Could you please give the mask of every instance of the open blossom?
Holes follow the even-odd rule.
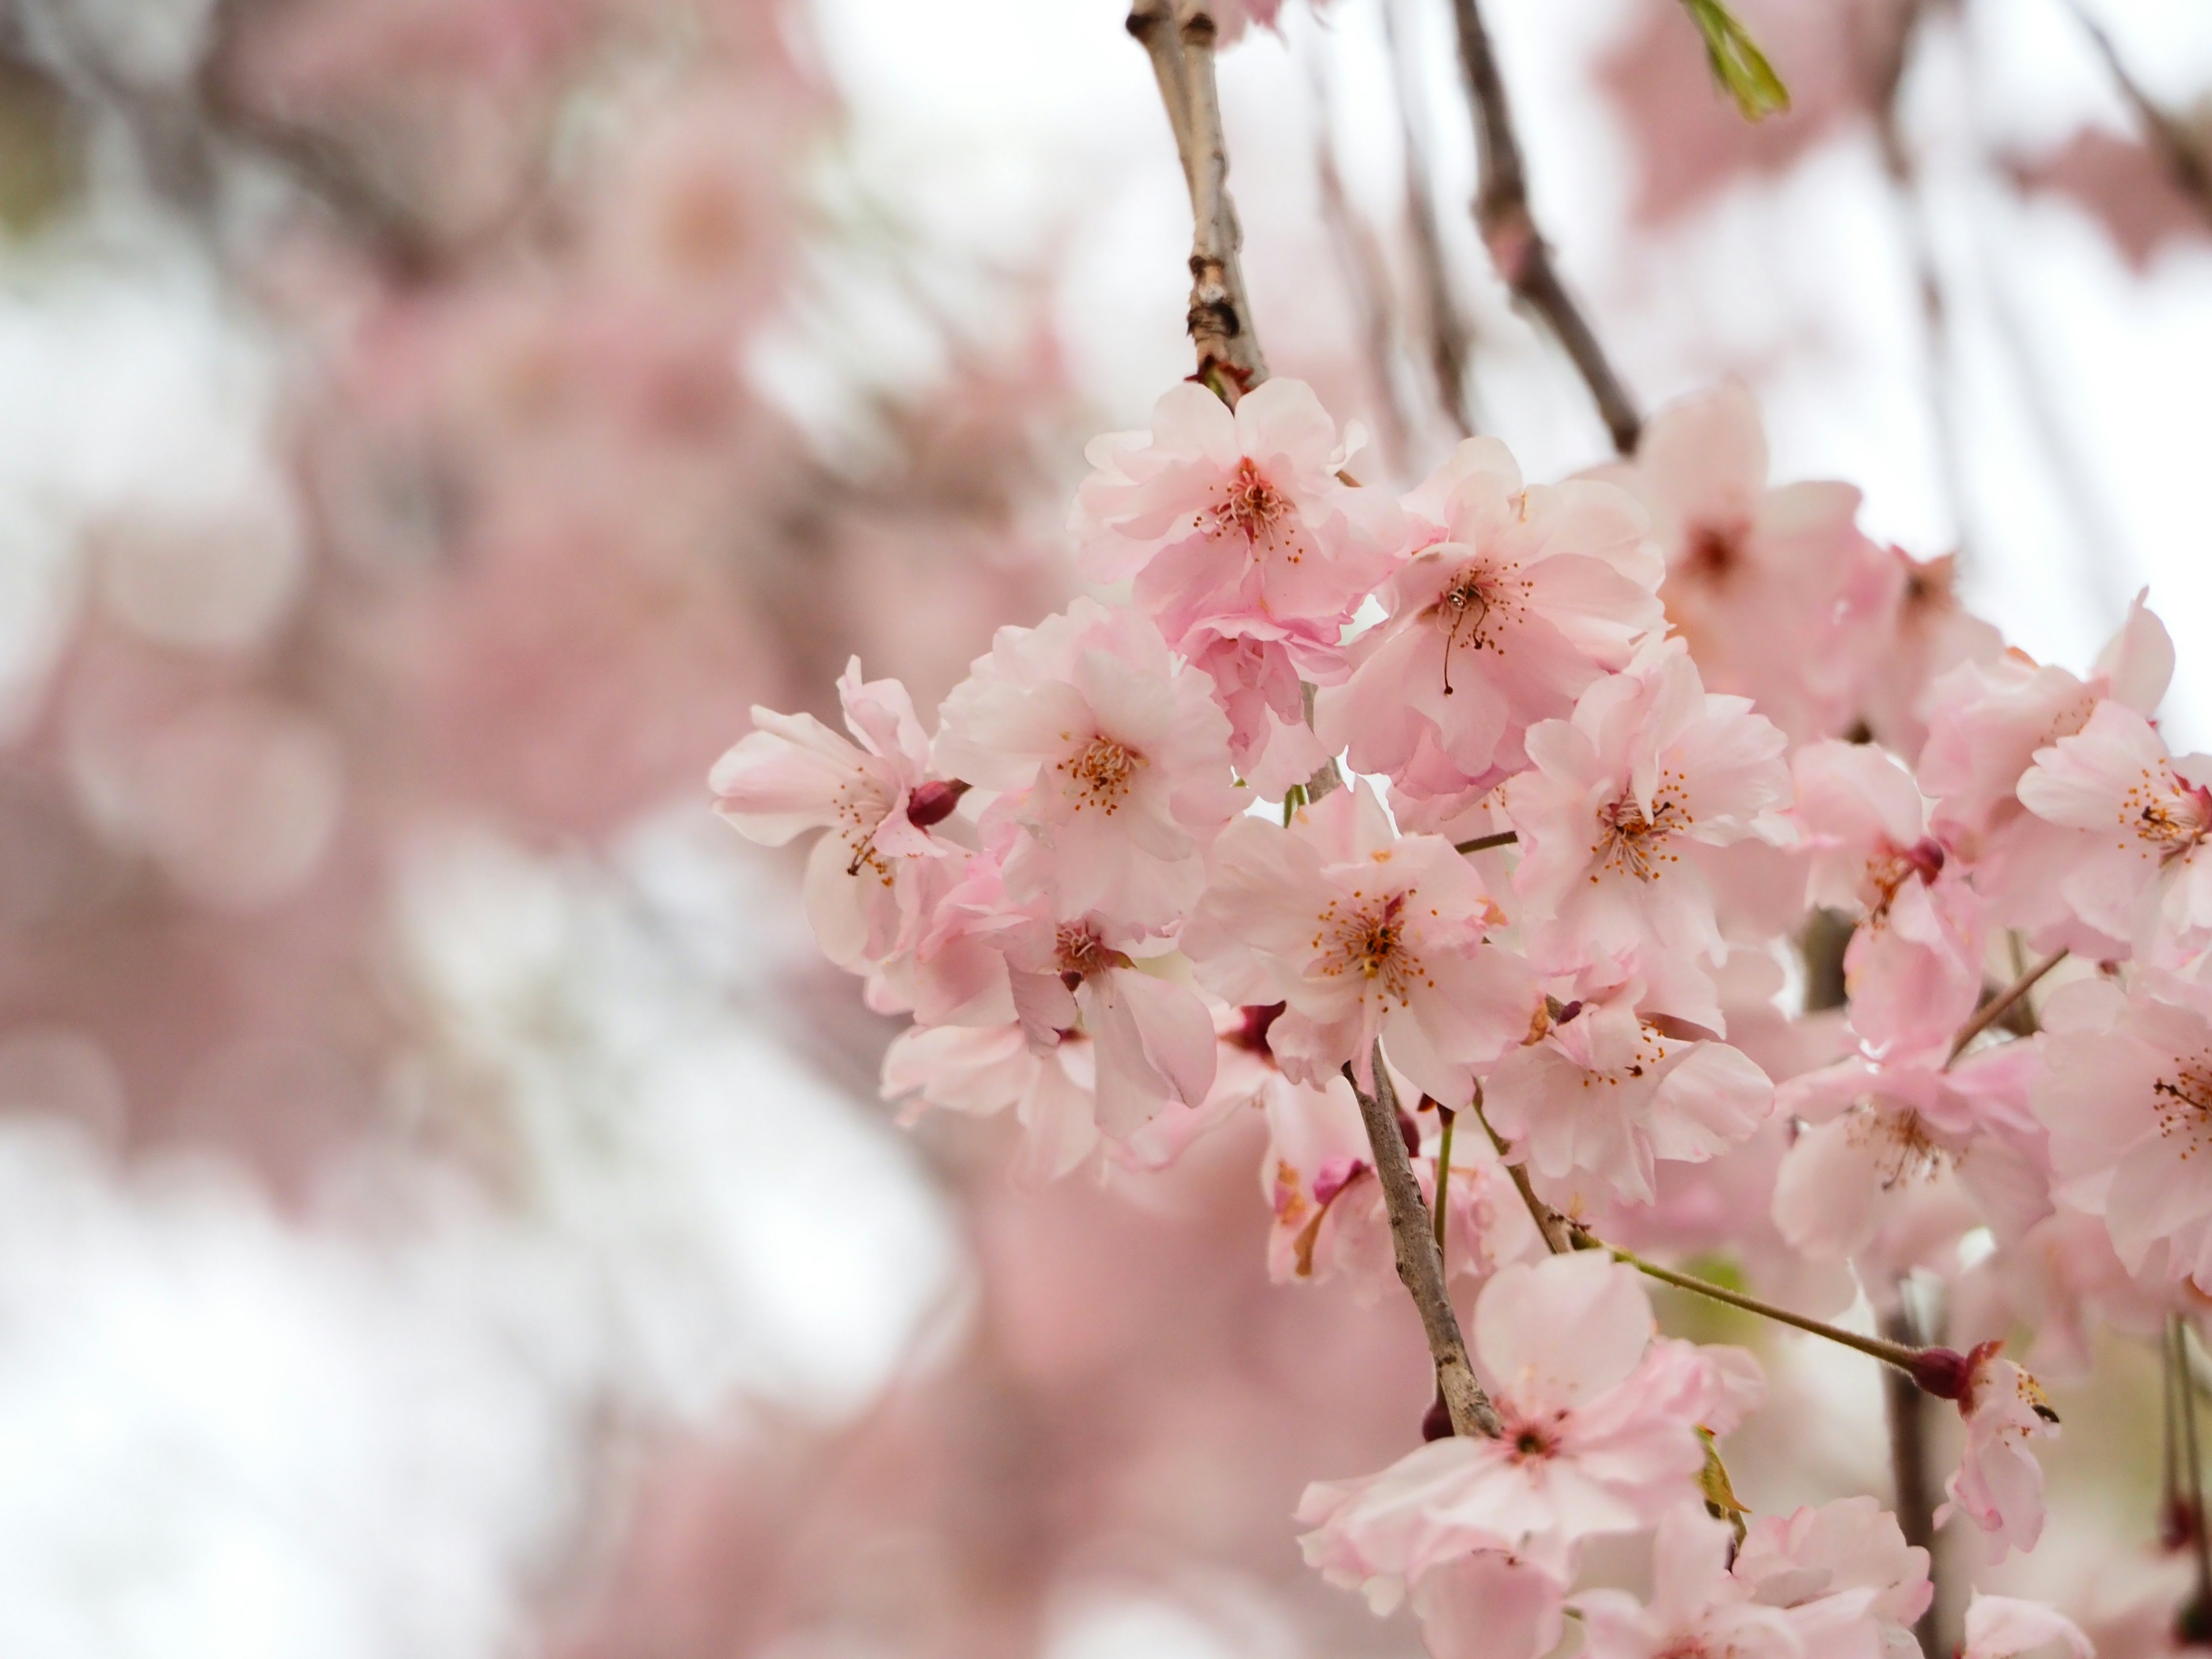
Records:
[[[1790,1247],[1818,1257],[1856,1256],[1871,1243],[1888,1214],[1955,1175],[1972,1180],[1980,1139],[1992,1132],[2027,1130],[2026,1094],[2039,1058],[2033,1043],[2013,1043],[1968,1056],[1947,1070],[1942,1051],[1875,1060],[1858,1055],[1788,1080],[1777,1089],[1776,1109],[1805,1122],[1776,1175],[1772,1218]]]
[[[1082,599],[1035,629],[1000,629],[991,650],[945,701],[935,750],[938,766],[981,787],[1002,793],[984,811],[984,834],[1006,823],[1018,831],[1003,862],[1006,888],[1018,897],[1048,894],[1063,915],[1095,912],[1139,927],[1170,926],[1195,898],[1203,880],[1202,852],[1240,805],[1227,766],[1228,727],[1204,675],[1172,656],[1158,631],[1140,616]]]
[[[1729,1572],[1733,1539],[1730,1528],[1693,1504],[1672,1509],[1658,1522],[1652,1560],[1653,1590],[1648,1604],[1617,1589],[1585,1592],[1574,1601],[1582,1615],[1587,1659],[1808,1659],[1805,1646],[1784,1611],[1753,1601],[1748,1589]]]
[[[1960,1514],[1982,1531],[1990,1560],[2000,1560],[2011,1550],[2033,1551],[2040,1535],[2045,1519],[2043,1473],[2029,1445],[2032,1440],[2057,1437],[2059,1419],[2034,1378],[2015,1364],[1998,1356],[1998,1342],[1979,1345],[1966,1359],[1967,1376],[1958,1401],[1966,1427],[1961,1464],[1945,1485],[1950,1500],[1935,1517],[1939,1526],[1952,1514]]]
[[[825,956],[852,972],[867,972],[911,945],[929,902],[965,851],[942,834],[965,785],[929,780],[929,744],[904,687],[896,680],[862,682],[857,657],[837,682],[851,742],[811,716],[753,708],[755,729],[720,758],[708,778],[717,812],[753,841],[778,846],[810,830],[827,830],[810,855],[803,888],[807,915]]]
[[[1500,920],[1474,868],[1442,837],[1395,835],[1371,789],[1362,781],[1301,810],[1289,830],[1247,816],[1224,831],[1214,848],[1212,878],[1180,939],[1207,988],[1233,1003],[1287,1005],[1268,1033],[1271,1049],[1290,1078],[1322,1088],[1348,1062],[1364,1088],[1373,1089],[1370,1052],[1380,1037],[1394,1065],[1425,1092],[1450,1104],[1470,1098],[1474,1066],[1492,1060],[1525,1034],[1537,998],[1519,959],[1486,941],[1486,930]]]
[[[1772,1109],[1774,1086],[1755,1063],[1726,1043],[1674,1035],[1634,1006],[1642,983],[1633,980],[1606,997],[1571,1002],[1542,1020],[1542,1035],[1504,1057],[1484,1081],[1485,1111],[1490,1124],[1547,1184],[1547,1197],[1566,1214],[1582,1214],[1589,1206],[1559,1188],[1587,1180],[1601,1193],[1638,1204],[1652,1201],[1656,1159],[1701,1163],[1750,1138]]]
[[[1652,532],[1665,556],[1667,574],[1662,592],[1668,618],[1686,640],[1711,684],[1723,692],[1748,696],[1795,740],[1839,734],[1857,718],[1861,690],[1878,660],[1894,584],[1888,553],[1867,540],[1855,526],[1860,492],[1844,483],[1809,482],[1769,489],[1767,447],[1756,402],[1741,383],[1732,382],[1662,410],[1646,425],[1633,460],[1601,471],[1635,493],[1651,512]]]
[[[1747,1354],[1654,1337],[1655,1322],[1638,1273],[1599,1253],[1554,1256],[1500,1269],[1478,1300],[1471,1348],[1504,1425],[1499,1438],[1453,1437],[1425,1445],[1374,1477],[1309,1487],[1297,1509],[1300,1520],[1316,1528],[1301,1540],[1309,1562],[1336,1583],[1363,1587],[1377,1611],[1388,1611],[1411,1582],[1473,1549],[1510,1552],[1564,1579],[1578,1542],[1595,1534],[1635,1530],[1696,1493],[1705,1455],[1698,1428],[1729,1431],[1759,1396],[1756,1366]]]
[[[1753,1516],[1730,1567],[1730,1576],[1759,1604],[1782,1609],[1807,1659],[1874,1659],[1876,1655],[1917,1655],[1920,1650],[1909,1631],[1934,1599],[1927,1549],[1907,1544],[1897,1519],[1867,1496],[1799,1509],[1788,1516]]]
[[[1089,1037],[1071,1031],[1047,1054],[1040,1054],[1018,1024],[995,1027],[913,1026],[893,1040],[883,1060],[882,1093],[886,1099],[914,1098],[901,1121],[911,1121],[925,1106],[990,1116],[1013,1107],[1024,1131],[1023,1148],[1014,1173],[1025,1185],[1041,1185],[1077,1169],[1097,1146],[1094,1048]]]
[[[1305,383],[1276,378],[1241,398],[1233,414],[1206,388],[1183,382],[1158,400],[1150,432],[1102,435],[1086,451],[1094,471],[1079,489],[1072,522],[1085,574],[1100,582],[1135,578],[1135,600],[1175,641],[1200,620],[1246,611],[1276,623],[1345,621],[1388,570],[1403,538],[1402,520],[1383,493],[1345,484],[1339,476],[1353,446],[1340,441],[1334,424]]]
[[[1580,696],[1571,720],[1543,721],[1528,732],[1532,768],[1505,786],[1504,802],[1523,853],[1513,879],[1532,922],[1549,925],[1536,953],[1571,963],[1638,952],[1659,1006],[1692,1020],[1713,1008],[1709,981],[1684,992],[1658,981],[1658,968],[1674,957],[1717,963],[1723,951],[1711,887],[1688,854],[1693,847],[1723,847],[1754,836],[1778,842],[1789,833],[1775,814],[1790,792],[1782,733],[1737,697],[1709,694],[1682,643],[1670,639],[1645,647],[1626,672],[1595,682]]]
[[[1523,763],[1522,734],[1536,720],[1565,716],[1589,682],[1626,665],[1637,640],[1664,622],[1656,591],[1662,567],[1644,542],[1644,516],[1633,501],[1613,486],[1589,481],[1525,488],[1512,457],[1494,438],[1464,441],[1443,468],[1406,501],[1410,513],[1440,536],[1390,577],[1382,593],[1390,616],[1354,643],[1350,679],[1320,696],[1317,726],[1330,751],[1346,750],[1356,770],[1389,775],[1402,795],[1424,799],[1477,796]]]
[[[1543,1659],[1558,1647],[1564,1631],[1565,1589],[1552,1575],[1534,1564],[1508,1553],[1486,1550],[1472,1553],[1431,1571],[1414,1585],[1411,1603],[1422,1625],[1424,1642],[1432,1659]]]
[[[2018,1656],[2061,1643],[2073,1659],[2094,1659],[2094,1648],[2076,1624],[2046,1605],[2019,1599],[1986,1595],[1976,1591],[1970,1603],[1964,1621],[1965,1641],[1959,1659],[2015,1659]]]
[[[1911,774],[1878,748],[1831,740],[1804,744],[1791,759],[1796,801],[1790,814],[1807,860],[1806,902],[1837,909],[1859,919],[1844,961],[1854,1030],[1877,1053],[1923,1048],[1943,1043],[1973,1012],[1982,985],[1983,909],[1962,866],[1927,829],[1925,803]]]
[[[2212,854],[2204,852],[2212,823],[2212,756],[2191,755],[2175,760],[2146,717],[2119,702],[2100,702],[2081,730],[2037,751],[2034,764],[2019,781],[2018,798],[2038,818],[2087,834],[2062,882],[2063,895],[2081,920],[2101,933],[2134,941],[2139,956],[2169,960],[2193,954],[2212,938]]]
[[[2170,1281],[2191,1280],[2199,1291],[2212,1291],[2212,1024],[2196,987],[2169,981],[2138,988],[2124,998],[2110,984],[2095,981],[2066,988],[2046,1004],[2045,1065],[2031,1093],[2033,1113],[2050,1130],[2050,1158],[2063,1199],[2086,1212],[2103,1216],[2118,1254],[2130,1273]]]

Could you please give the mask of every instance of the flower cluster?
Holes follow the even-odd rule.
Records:
[[[1395,1100],[1415,1182],[1443,1216],[1446,1282],[1477,1284],[1471,1352],[1503,1431],[1437,1439],[1376,1475],[1311,1487],[1301,1509],[1310,1560],[1383,1608],[1410,1598],[1438,1653],[1545,1654],[1574,1610],[1591,1655],[1882,1652],[1928,1606],[1927,1557],[1869,1499],[1756,1519],[1737,1548],[1703,1508],[1723,1437],[1759,1401],[1751,1356],[1659,1338],[1630,1251],[1733,1253],[1751,1285],[1812,1316],[1864,1294],[1887,1330],[1954,1343],[1913,1372],[1966,1418],[1949,1507],[1998,1554],[2034,1547],[2043,1516],[2032,1441],[2057,1431],[2049,1401],[2000,1346],[2030,1325],[2035,1363],[2065,1370],[2097,1322],[2145,1334],[2212,1292],[2212,757],[2170,755],[2154,722],[2173,650],[2142,600],[2087,678],[2030,660],[1957,605],[1949,571],[1869,541],[1844,485],[1770,486],[1757,408],[1734,386],[1662,414],[1631,461],[1553,485],[1527,483],[1502,444],[1475,438],[1401,500],[1346,473],[1354,447],[1303,384],[1274,380],[1230,407],[1188,384],[1160,400],[1151,430],[1097,440],[1073,519],[1083,570],[1107,595],[999,637],[925,732],[896,684],[842,681],[848,740],[811,718],[765,712],[713,775],[723,813],[762,841],[823,830],[806,871],[808,909],[830,957],[866,979],[871,1006],[914,1017],[884,1061],[885,1092],[922,1108],[1018,1115],[1026,1178],[1048,1180],[1095,1158],[1156,1170],[1217,1126],[1258,1112],[1274,1277],[1384,1287],[1394,1255],[1373,1115]],[[1655,1529],[1655,1591],[1647,1602],[1573,1586],[1586,1540]],[[2011,1630],[2057,1630],[1988,1597],[1968,1630],[1992,1654]]]

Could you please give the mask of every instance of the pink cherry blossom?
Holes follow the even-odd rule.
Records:
[[[2020,801],[2043,821],[2087,833],[2061,884],[2067,902],[2085,923],[2104,933],[2134,940],[2139,955],[2167,961],[2193,954],[2212,938],[2212,855],[2199,856],[2212,830],[2212,756],[2191,755],[2175,760],[2145,717],[2118,701],[2100,701],[2081,731],[2036,752],[2035,763],[2018,782]]]
[[[1655,1321],[1639,1275],[1598,1252],[1508,1266],[1491,1279],[1477,1304],[1471,1347],[1504,1425],[1500,1438],[1452,1437],[1429,1443],[1371,1478],[1310,1486],[1298,1508],[1299,1519],[1316,1528],[1301,1540],[1309,1561],[1336,1583],[1363,1586],[1379,1611],[1394,1605],[1407,1583],[1474,1548],[1509,1551],[1563,1578],[1582,1539],[1645,1526],[1678,1502],[1693,1498],[1705,1454],[1698,1426],[1725,1433],[1758,1397],[1756,1365],[1743,1353],[1654,1338]]]
[[[1152,928],[1172,924],[1195,898],[1204,878],[1201,853],[1240,806],[1227,764],[1228,727],[1204,675],[1173,657],[1156,629],[1140,616],[1082,599],[1035,629],[1003,628],[969,677],[946,697],[935,750],[939,768],[1001,795],[984,811],[985,834],[1002,822],[1017,829],[1003,868],[1007,890],[1018,898],[1048,894],[1062,915],[1097,912],[1121,922]]]
[[[2057,1437],[2059,1420],[2035,1379],[2018,1365],[1997,1355],[1997,1343],[1985,1343],[1967,1357],[1969,1372],[1960,1408],[1966,1422],[1966,1443],[1960,1468],[1945,1484],[1950,1502],[1939,1510],[1936,1520],[1940,1526],[1952,1514],[1962,1515],[1982,1532],[1990,1560],[2001,1560],[2010,1550],[2033,1551],[2040,1535],[2045,1518],[2042,1471],[2029,1446],[2032,1440]]]
[[[1070,1032],[1047,1054],[1039,1054],[1018,1024],[997,1027],[912,1026],[894,1040],[883,1059],[882,1092],[886,1099],[915,1097],[902,1121],[911,1121],[924,1106],[991,1116],[1013,1106],[1024,1131],[1023,1146],[1014,1173],[1024,1185],[1042,1185],[1079,1167],[1097,1146],[1094,1048],[1089,1037]]]
[[[1317,726],[1324,744],[1364,773],[1389,775],[1401,793],[1416,798],[1476,797],[1523,763],[1522,737],[1532,722],[1565,716],[1589,682],[1627,665],[1635,641],[1663,623],[1656,592],[1661,566],[1643,543],[1644,516],[1632,500],[1612,486],[1586,481],[1525,488],[1513,459],[1494,438],[1466,440],[1443,468],[1407,501],[1408,510],[1441,535],[1391,576],[1382,594],[1390,616],[1355,642],[1349,681],[1320,696]]]
[[[1638,951],[1656,1005],[1692,1020],[1713,1009],[1710,983],[1696,963],[1717,963],[1723,952],[1710,886],[1685,854],[1691,846],[1724,847],[1754,836],[1779,842],[1789,833],[1775,812],[1790,797],[1782,733],[1738,697],[1710,695],[1680,641],[1648,645],[1626,672],[1598,681],[1580,696],[1571,720],[1546,720],[1529,729],[1527,748],[1534,768],[1508,783],[1503,799],[1522,851],[1513,880],[1530,921],[1545,928],[1534,949],[1540,964]],[[1694,983],[1686,992],[1659,981],[1658,968],[1678,958]]]
[[[1652,1554],[1653,1591],[1647,1604],[1620,1590],[1592,1590],[1577,1596],[1588,1659],[1689,1659],[1689,1656],[1713,1656],[1715,1659],[1806,1659],[1804,1646],[1784,1612],[1752,1601],[1748,1589],[1729,1571],[1733,1536],[1728,1525],[1708,1516],[1699,1504],[1683,1504],[1669,1510],[1658,1522]]]
[[[1668,611],[1710,684],[1723,693],[1747,696],[1795,740],[1839,734],[1858,717],[1861,690],[1877,660],[1894,587],[1888,554],[1860,534],[1855,522],[1860,492],[1841,483],[1805,483],[1769,489],[1767,449],[1756,402],[1743,385],[1734,381],[1660,412],[1645,427],[1633,461],[1598,474],[1621,482],[1647,505],[1668,570],[1662,593]]]
[[[1974,1592],[1964,1620],[1965,1642],[1959,1659],[2015,1659],[2018,1656],[2062,1643],[2072,1659],[2094,1659],[2094,1649],[2084,1632],[2071,1620],[2044,1603]]]
[[[1071,527],[1079,539],[1085,573],[1099,582],[1135,579],[1135,601],[1175,641],[1201,619],[1244,611],[1275,623],[1346,621],[1389,568],[1405,532],[1396,507],[1382,492],[1346,485],[1340,477],[1353,445],[1340,441],[1334,424],[1305,383],[1276,378],[1243,397],[1233,414],[1206,389],[1185,382],[1167,392],[1156,406],[1151,431],[1101,436],[1086,451],[1094,471],[1079,490]]]
[[[1621,1200],[1648,1204],[1654,1197],[1655,1160],[1702,1162],[1750,1138],[1772,1109],[1773,1085],[1753,1061],[1723,1042],[1674,1036],[1633,1006],[1642,984],[1633,980],[1606,999],[1572,1002],[1543,1022],[1542,1036],[1508,1054],[1484,1080],[1484,1103],[1488,1122],[1547,1183],[1547,1196],[1566,1214],[1581,1215],[1590,1206],[1570,1188],[1580,1179]]]
[[[1321,1089],[1348,1062],[1364,1088],[1373,1088],[1370,1054],[1379,1036],[1395,1066],[1423,1091],[1450,1104],[1470,1098],[1474,1070],[1524,1035],[1537,996],[1519,959],[1486,941],[1486,931],[1501,920],[1474,867],[1441,837],[1395,835],[1371,789],[1363,781],[1301,810],[1288,830],[1248,816],[1224,830],[1214,848],[1212,877],[1180,939],[1207,988],[1234,1003],[1287,1005],[1268,1035],[1272,1050],[1290,1078]]]
[[[1917,757],[1924,745],[1936,681],[1963,663],[1994,661],[2004,653],[2003,637],[1996,627],[1966,610],[1957,592],[1957,557],[1950,555],[1921,562],[1892,546],[1895,580],[1893,597],[1886,608],[1885,639],[1872,657],[1875,666],[1861,691],[1860,712],[1875,738],[1908,758]]]
[[[2032,1110],[2050,1131],[2050,1158],[2063,1198],[2084,1211],[2102,1216],[2127,1271],[2212,1290],[2212,1185],[2203,1172],[2212,1152],[2212,1021],[2207,1018],[2204,994],[2179,981],[2140,986],[2123,999],[2112,987],[2095,981],[2055,994],[2048,1004],[2044,1068],[2032,1091]]]
[[[1934,1599],[1928,1550],[1907,1544],[1896,1518],[1867,1496],[1798,1509],[1787,1516],[1761,1516],[1751,1519],[1729,1572],[1757,1603],[1783,1610],[1808,1659],[1869,1659],[1869,1656],[1917,1652],[1909,1632]]]
[[[1498,1551],[1477,1551],[1430,1571],[1413,1587],[1412,1604],[1421,1622],[1425,1643],[1433,1659],[1543,1659],[1559,1646],[1564,1630],[1564,1589],[1552,1575],[1521,1558]]]
[[[894,680],[862,682],[857,657],[837,682],[847,726],[856,743],[840,736],[812,716],[753,708],[754,730],[719,759],[708,778],[717,812],[751,840],[778,846],[810,830],[828,830],[809,856],[804,890],[809,919],[825,955],[842,967],[864,973],[911,946],[925,910],[965,851],[945,834],[960,786],[928,782],[928,744],[904,687]]]

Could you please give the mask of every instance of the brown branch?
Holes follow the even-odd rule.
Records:
[[[1349,1063],[1343,1069],[1358,1100],[1387,1208],[1398,1273],[1419,1315],[1436,1369],[1437,1382],[1455,1434],[1497,1437],[1502,1431],[1502,1420],[1475,1376],[1445,1283],[1445,1266],[1402,1133],[1399,1104],[1378,1042],[1371,1053],[1375,1094],[1360,1091]]]
[[[1936,1573],[1935,1484],[1929,1462],[1928,1401],[1909,1374],[1885,1366],[1882,1376],[1891,1449],[1896,1516],[1906,1543],[1929,1551],[1931,1580]],[[1918,1336],[1909,1313],[1902,1307],[1883,1318],[1882,1329],[1888,1339],[1905,1346],[1917,1346]],[[1933,1599],[1913,1631],[1924,1655],[1938,1655],[1936,1601]]]
[[[2069,8],[2097,50],[2108,71],[2143,129],[2150,147],[2157,153],[2174,183],[2212,219],[2212,166],[2188,129],[2148,95],[2124,65],[2108,35],[2075,0],[2069,0]]]
[[[1406,0],[1387,0],[1384,20],[1404,146],[1407,210],[1428,334],[1430,363],[1443,410],[1463,437],[1474,430],[1468,392],[1468,366],[1471,346],[1470,332],[1455,302],[1437,223],[1434,184],[1425,143],[1417,129],[1413,64],[1401,33],[1400,14]]]
[[[1945,1070],[1960,1057],[1974,1037],[2006,1016],[2033,987],[2069,954],[2063,946],[2023,975],[2002,993],[1984,1004],[1957,1035],[1944,1063]]]
[[[1210,6],[1199,0],[1135,0],[1126,26],[1150,53],[1189,191],[1194,222],[1189,266],[1193,281],[1186,324],[1198,356],[1195,378],[1231,404],[1268,375],[1255,331],[1239,262],[1241,233],[1227,186],[1228,162],[1213,62],[1217,27]]]
[[[1476,0],[1452,0],[1462,68],[1478,125],[1481,180],[1474,209],[1478,225],[1494,264],[1516,298],[1545,319],[1583,379],[1620,453],[1632,453],[1641,432],[1640,416],[1583,313],[1562,283],[1529,204],[1525,167],[1504,85]]]
[[[1482,1097],[1479,1083],[1471,1109],[1474,1112],[1551,1254],[1564,1255],[1577,1248],[1569,1224],[1534,1192],[1524,1163],[1511,1160],[1507,1142],[1489,1123],[1482,1110]]]

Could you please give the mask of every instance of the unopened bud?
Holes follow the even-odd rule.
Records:
[[[907,817],[915,827],[927,830],[942,822],[952,814],[961,799],[972,786],[961,780],[932,780],[915,787],[909,794]]]
[[[1285,1010],[1286,1003],[1278,1002],[1266,1005],[1247,1005],[1240,1007],[1241,1024],[1227,1036],[1228,1041],[1251,1052],[1265,1054],[1268,1053],[1268,1033],[1273,1023]]]
[[[1910,1372],[1917,1386],[1926,1394],[1956,1402],[1965,1402],[1970,1392],[1974,1365],[1972,1358],[1949,1348],[1930,1347],[1919,1351],[1913,1358]]]
[[[1439,1387],[1431,1403],[1424,1414],[1421,1425],[1422,1437],[1425,1442],[1432,1442],[1453,1437],[1455,1432],[1443,1394]]]

